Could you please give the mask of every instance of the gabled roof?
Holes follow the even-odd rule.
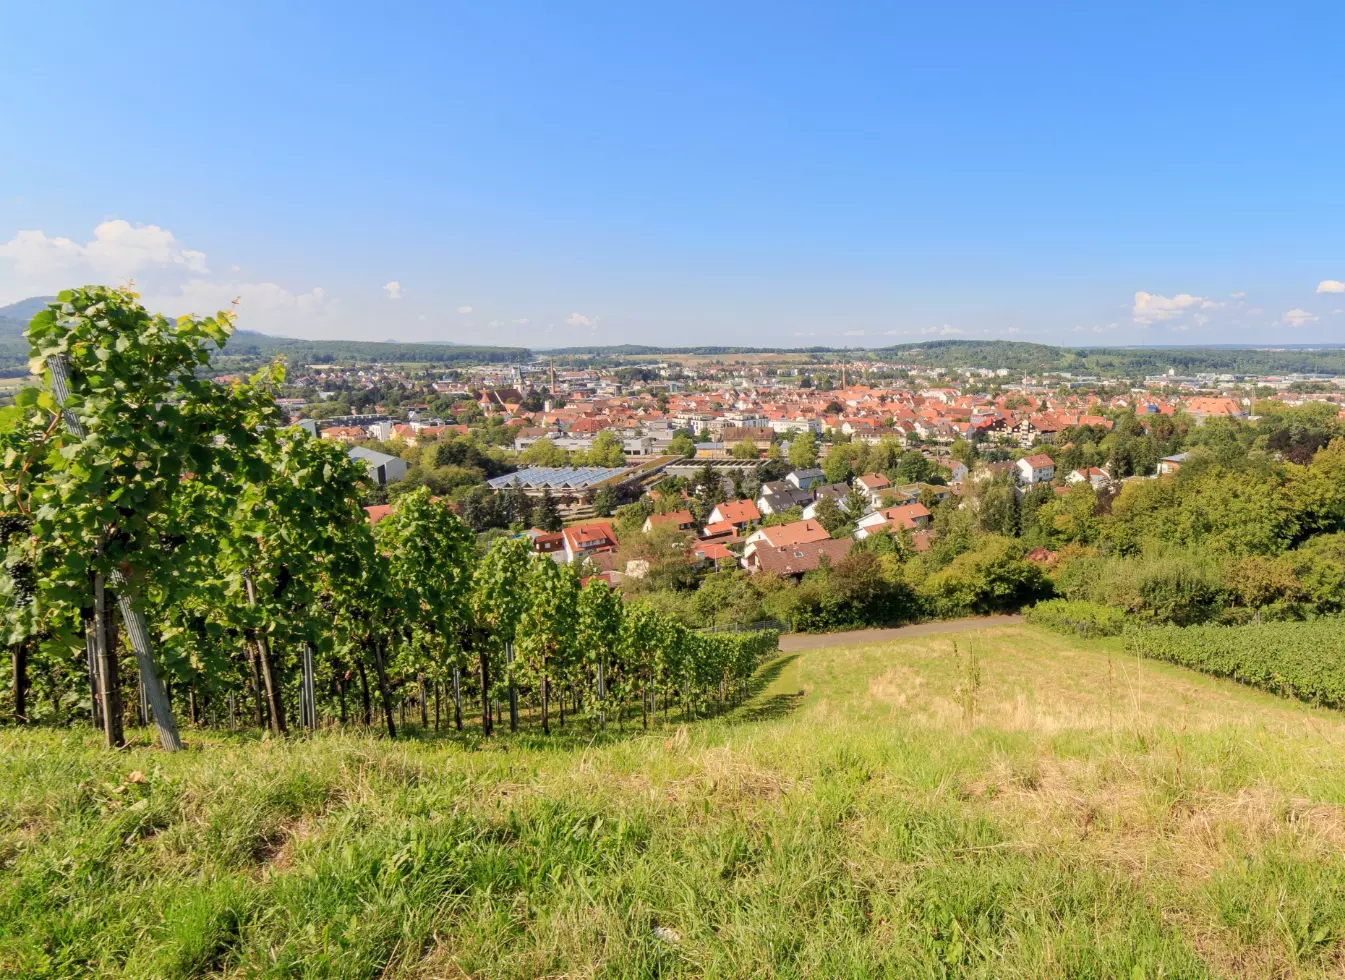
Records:
[[[568,549],[575,551],[591,549],[597,547],[614,549],[617,545],[617,540],[611,525],[606,522],[596,522],[588,524],[569,527],[562,531]]]
[[[695,546],[694,555],[699,559],[712,561],[725,560],[731,560],[736,561],[736,556],[726,548],[722,542],[713,541]]]
[[[735,524],[761,520],[761,515],[754,500],[737,500],[721,503],[715,508],[720,516],[721,520]]]
[[[755,562],[762,570],[779,575],[795,575],[818,569],[824,556],[832,564],[836,564],[847,556],[852,545],[849,539],[826,539],[787,545],[782,547],[759,548],[755,555]]]
[[[1024,457],[1021,461],[1026,463],[1034,469],[1039,469],[1049,467],[1054,467],[1054,462],[1050,456],[1043,453],[1039,453]]]
[[[758,547],[776,548],[803,543],[828,539],[830,535],[821,524],[813,520],[803,520],[787,524],[760,528],[758,532],[765,538]]]
[[[907,526],[912,526],[915,521],[932,516],[930,511],[922,504],[917,501],[889,507],[879,512],[889,521],[897,520],[908,522]]]
[[[841,500],[848,496],[851,492],[851,487],[843,482],[838,483],[816,486],[813,488],[814,498],[818,500],[825,498],[829,498],[833,500]]]
[[[399,461],[399,457],[394,456],[363,447],[354,447],[349,450],[348,455],[351,459],[358,459],[363,460],[375,466],[385,465],[390,462]]]

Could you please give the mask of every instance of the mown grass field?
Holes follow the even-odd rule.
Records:
[[[1070,977],[1339,976],[1345,967],[1345,718],[1129,656],[1116,644],[1077,641],[1021,626],[787,655],[764,670],[756,699],[731,718],[604,737],[573,730],[553,741],[435,737],[392,742],[352,732],[288,741],[189,733],[190,751],[172,757],[144,747],[108,756],[90,733],[0,732],[0,976],[720,977]],[[977,647],[982,679],[970,720],[965,701],[967,643]]]

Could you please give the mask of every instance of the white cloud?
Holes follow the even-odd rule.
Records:
[[[864,336],[866,331],[862,330],[848,330],[843,333],[844,336]]]
[[[472,305],[464,305],[457,308],[457,313],[462,314],[468,314],[474,311]]]
[[[513,320],[512,323],[520,325],[526,325],[530,323],[530,319],[526,317],[522,317]]]
[[[1010,327],[1005,330],[1005,334],[1014,335],[1021,333],[1021,329],[1017,327]]]
[[[1192,310],[1217,308],[1223,305],[1207,298],[1188,294],[1180,294],[1170,297],[1138,291],[1134,295],[1132,314],[1136,323],[1146,324],[1178,318]]]
[[[1209,316],[1203,314],[1195,314],[1193,318],[1194,321],[1197,326],[1204,326],[1209,320]]]
[[[573,312],[564,319],[568,325],[575,326],[595,326],[598,322],[599,318],[586,316],[578,312]]]
[[[330,336],[342,309],[320,286],[301,292],[271,281],[241,281],[234,274],[219,282],[206,276],[211,272],[203,252],[185,247],[170,231],[155,225],[135,226],[123,219],[100,222],[87,242],[82,243],[36,231],[20,231],[0,247],[0,303],[11,294],[15,299],[54,292],[78,284],[96,282],[115,285],[133,276],[146,309],[175,316],[190,313],[205,315],[234,308],[239,328],[298,336],[309,335]],[[240,271],[239,265],[225,265],[233,274]]]
[[[388,294],[388,298],[392,300],[400,300],[404,295],[404,289],[398,281],[390,281],[381,288]]]
[[[144,271],[167,268],[190,273],[208,273],[204,252],[184,248],[171,232],[154,225],[136,227],[122,219],[101,222],[94,230],[92,239],[82,245],[65,237],[49,237],[40,230],[20,230],[10,241],[0,246],[0,257],[13,261],[15,273],[35,291],[45,292],[69,286],[72,278],[120,280]]]
[[[1073,332],[1100,334],[1104,333],[1107,328],[1100,326],[1095,326],[1088,328],[1081,326],[1077,326],[1073,328]]]
[[[1230,294],[1230,297],[1234,299],[1243,299],[1246,295],[1246,291],[1238,291]]]
[[[905,336],[910,335],[913,331],[905,330],[899,330],[894,329],[885,331],[885,335],[892,336]]]
[[[934,326],[922,328],[920,334],[936,334],[942,336],[961,334],[965,332],[962,329],[954,327],[948,324],[944,324],[941,326]]]
[[[1326,293],[1335,293],[1333,294],[1345,293],[1345,282],[1334,280],[1323,280],[1317,286],[1315,291],[1319,294]]]
[[[791,336],[798,337],[811,337],[816,336],[816,332],[805,332],[795,331]]]
[[[1185,325],[1174,325],[1168,329],[1172,332],[1186,332],[1190,330],[1189,326]]]
[[[1307,323],[1317,321],[1319,317],[1309,312],[1299,308],[1297,308],[1286,312],[1283,316],[1283,321],[1293,327],[1300,327]]]

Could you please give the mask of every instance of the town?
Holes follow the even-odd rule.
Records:
[[[1255,423],[1264,413],[1314,404],[1345,418],[1345,377],[1298,375],[1149,375],[1142,385],[1063,372],[1015,377],[1005,368],[952,370],[868,359],[811,364],[663,358],[640,366],[558,368],[553,361],[474,367],[439,378],[416,378],[404,369],[323,367],[293,379],[280,403],[310,433],[351,446],[349,454],[367,463],[379,502],[366,507],[371,521],[382,519],[403,492],[427,484],[488,540],[502,533],[525,534],[534,550],[560,561],[580,561],[613,584],[635,585],[669,559],[702,573],[737,568],[799,578],[825,564],[838,564],[855,544],[888,535],[899,549],[924,552],[939,535],[938,506],[966,507],[993,485],[1009,488],[1020,529],[1033,523],[1028,514],[1084,485],[1091,501],[1112,499],[1127,482],[1174,474],[1206,427]],[[1045,561],[1051,549],[1039,546],[1031,553]]]

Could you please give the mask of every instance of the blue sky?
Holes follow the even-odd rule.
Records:
[[[992,337],[1074,344],[1345,343],[1345,4],[630,4],[66,3],[49,0],[8,10],[0,80],[0,304],[78,280],[134,278],[149,302],[170,312],[206,311],[241,295],[240,326],[298,336],[548,344],[624,342],[880,345],[939,337]]]

